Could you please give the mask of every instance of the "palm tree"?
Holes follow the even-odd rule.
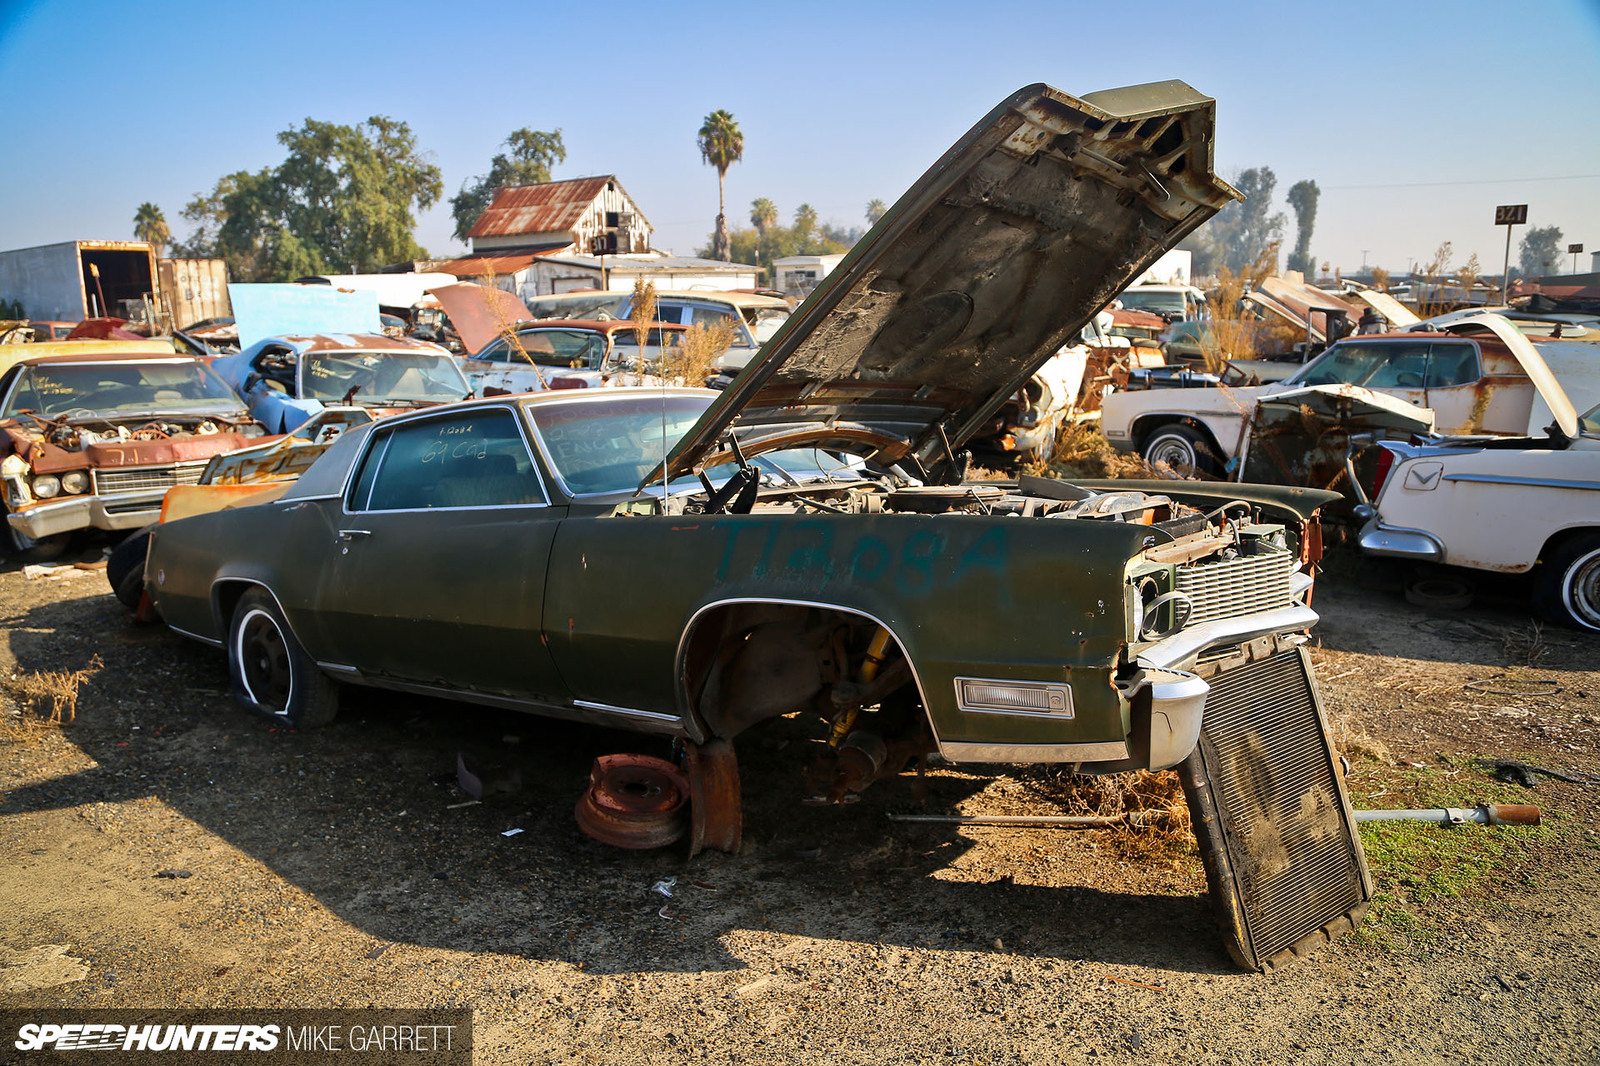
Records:
[[[139,207],[134,217],[134,234],[137,239],[145,241],[154,246],[157,258],[163,258],[163,252],[171,237],[170,229],[160,208],[152,202],[144,202]]]
[[[887,207],[883,201],[875,198],[869,201],[866,207],[866,217],[869,227],[876,224],[887,211]]]
[[[763,197],[752,201],[750,219],[752,224],[757,230],[759,236],[764,237],[767,227],[777,223],[779,216],[776,204],[768,198]]]
[[[698,135],[698,146],[704,162],[717,169],[719,180],[719,211],[713,245],[713,258],[724,261],[730,260],[730,244],[725,215],[724,181],[727,170],[742,158],[743,136],[730,112],[718,109],[706,117]]]

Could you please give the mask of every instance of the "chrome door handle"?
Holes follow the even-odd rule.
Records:
[[[340,529],[338,533],[337,539],[341,541],[351,541],[357,538],[369,537],[371,534],[371,530],[355,529]]]

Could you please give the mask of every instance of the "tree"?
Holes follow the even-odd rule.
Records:
[[[1519,262],[1522,274],[1526,277],[1542,277],[1556,273],[1560,264],[1562,232],[1558,226],[1530,227],[1519,244]]]
[[[742,134],[731,112],[718,109],[707,116],[698,134],[698,146],[704,162],[717,170],[719,182],[719,207],[711,258],[729,262],[729,237],[725,214],[725,176],[728,169],[742,158],[744,144]]]
[[[750,219],[757,232],[758,236],[765,234],[767,227],[777,224],[779,216],[776,204],[768,198],[763,197],[752,201]]]
[[[281,165],[252,173],[241,171],[221,178],[210,195],[197,194],[182,214],[198,227],[191,239],[179,245],[185,253],[226,258],[231,276],[248,281],[288,280],[303,275],[329,272],[360,273],[386,264],[426,257],[426,251],[414,241],[415,211],[427,209],[442,194],[441,172],[418,153],[408,124],[378,115],[354,127],[307,119],[304,126],[283,131],[277,139],[289,152]]]
[[[1269,214],[1276,178],[1270,167],[1244,169],[1232,182],[1246,199],[1230,204],[1178,246],[1194,252],[1194,272],[1196,276],[1213,275],[1224,267],[1237,274],[1253,268],[1264,251],[1275,242],[1280,242],[1285,220],[1283,213]]]
[[[553,167],[563,162],[566,157],[561,128],[548,132],[524,127],[513,132],[501,143],[511,152],[494,154],[488,173],[463,182],[460,191],[450,199],[452,216],[455,222],[454,237],[465,242],[468,233],[490,204],[497,189],[550,182]]]
[[[830,224],[821,224],[815,209],[806,203],[797,208],[792,226],[777,225],[777,206],[764,198],[753,203],[752,222],[756,222],[755,205],[760,204],[772,205],[771,215],[762,214],[765,224],[756,229],[738,228],[728,233],[729,261],[760,265],[770,280],[774,274],[774,260],[787,256],[832,254],[846,252],[862,235],[860,230],[842,230]],[[697,250],[696,255],[712,258],[715,247],[714,233],[710,244]]]
[[[139,206],[133,220],[135,238],[153,244],[157,258],[162,258],[164,249],[171,239],[170,229],[162,211],[155,203],[145,202]]]
[[[1301,180],[1289,188],[1286,199],[1295,213],[1297,230],[1295,245],[1287,261],[1287,269],[1301,271],[1309,276],[1315,273],[1316,258],[1309,251],[1320,194],[1320,190],[1314,180]]]
[[[865,210],[866,221],[869,227],[875,225],[887,211],[887,205],[880,199],[869,200]]]

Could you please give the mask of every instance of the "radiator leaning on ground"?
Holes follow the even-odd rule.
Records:
[[[1297,647],[1212,674],[1199,745],[1179,768],[1197,838],[1229,953],[1244,967],[1266,972],[1308,953],[1358,925],[1372,896],[1372,886],[1306,654]]]

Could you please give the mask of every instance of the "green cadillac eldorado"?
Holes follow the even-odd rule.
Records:
[[[1359,921],[1371,888],[1304,651],[1320,508],[1333,493],[1179,481],[1074,483],[1027,477],[1004,483],[967,481],[963,445],[1065,340],[1154,260],[1237,195],[1212,173],[1213,102],[1176,81],[1074,98],[1040,85],[1014,93],[950,149],[876,225],[723,393],[683,388],[601,388],[488,399],[404,414],[346,431],[289,490],[266,502],[170,521],[155,530],[145,570],[147,594],[173,629],[226,649],[235,693],[247,707],[305,728],[333,717],[341,682],[428,693],[673,737],[692,795],[692,847],[737,848],[741,833],[735,738],[774,717],[807,711],[826,721],[826,753],[806,776],[812,801],[837,802],[931,754],[962,763],[1061,763],[1086,773],[1178,768],[1231,950],[1244,965],[1268,969]]]

